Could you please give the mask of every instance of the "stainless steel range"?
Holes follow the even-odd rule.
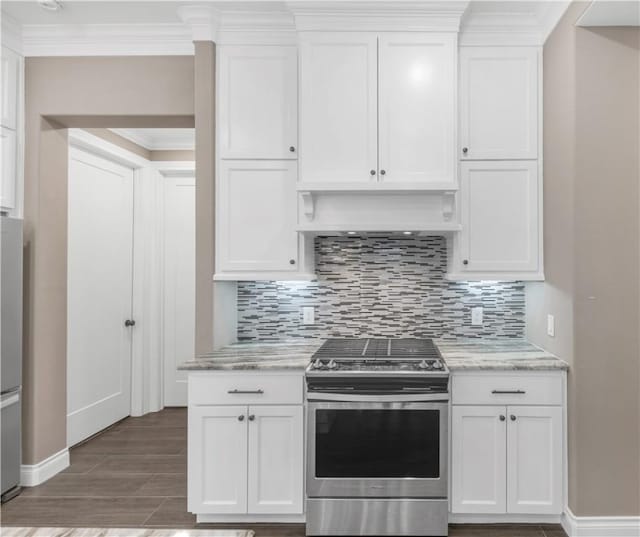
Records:
[[[448,389],[449,373],[435,344],[430,339],[330,339],[315,353],[306,371],[307,395],[307,494],[306,527],[307,535],[447,535],[448,503],[447,499]]]

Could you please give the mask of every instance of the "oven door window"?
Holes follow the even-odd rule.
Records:
[[[440,418],[438,410],[360,410],[316,409],[315,470],[317,478],[439,478],[440,460]]]

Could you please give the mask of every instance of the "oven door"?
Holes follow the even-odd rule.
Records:
[[[325,401],[308,402],[307,457],[307,497],[382,497],[405,498],[447,498],[448,401],[421,402],[405,401]]]

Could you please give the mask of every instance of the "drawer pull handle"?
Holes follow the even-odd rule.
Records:
[[[491,394],[525,394],[526,392],[522,390],[492,390]]]
[[[231,394],[264,394],[264,392],[262,389],[254,390],[244,390],[232,389],[234,390],[230,390],[226,393]]]

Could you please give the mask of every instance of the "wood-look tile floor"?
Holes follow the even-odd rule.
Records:
[[[196,525],[195,517],[186,511],[187,409],[168,408],[160,412],[136,418],[128,418],[70,451],[71,466],[40,486],[25,489],[21,495],[1,506],[0,513],[1,526],[140,528],[206,528],[253,529],[257,537],[303,537],[305,533],[303,524],[254,524]],[[450,537],[567,537],[558,525],[451,525],[449,533]]]

